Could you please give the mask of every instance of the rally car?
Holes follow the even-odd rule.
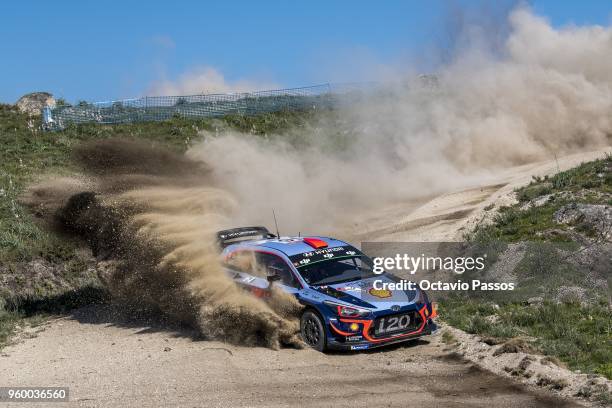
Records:
[[[218,232],[217,236],[227,272],[237,284],[259,297],[269,296],[272,285],[294,295],[305,307],[299,323],[303,340],[310,346],[320,351],[331,349],[360,350],[405,341],[433,333],[437,328],[434,318],[437,314],[436,305],[430,302],[425,292],[417,288],[413,290],[395,290],[381,289],[381,282],[399,282],[398,278],[388,273],[378,274],[373,273],[371,260],[352,245],[336,239],[318,236],[304,237],[276,237],[264,227],[243,227]]]

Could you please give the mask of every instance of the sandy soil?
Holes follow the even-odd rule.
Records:
[[[8,386],[70,386],[70,406],[98,407],[103,406],[275,407],[304,406],[328,407],[383,406],[401,407],[429,405],[451,407],[572,407],[576,405],[539,392],[529,390],[480,369],[455,357],[441,342],[439,336],[401,346],[361,353],[324,354],[311,350],[273,350],[261,348],[236,347],[217,342],[192,340],[188,332],[177,331],[143,322],[124,321],[111,310],[104,308],[84,308],[69,317],[55,320],[47,324],[37,336],[5,349],[0,361],[0,384]]]
[[[383,406],[398,407],[416,406],[449,407],[579,407],[577,402],[562,400],[546,391],[528,387],[483,370],[460,358],[436,336],[403,345],[360,353],[324,354],[309,350],[274,350],[231,346],[222,343],[197,340],[187,331],[162,324],[126,319],[109,307],[92,307],[77,310],[70,316],[53,320],[42,326],[36,335],[5,348],[0,354],[0,386],[70,386],[70,403],[54,403],[50,406],[121,406],[260,407],[312,406],[329,407]],[[508,202],[514,187],[528,182],[532,175],[541,175],[558,170],[556,161],[518,168],[500,175],[497,181],[488,185],[440,196],[407,210],[396,206],[372,221],[374,228],[358,234],[369,239],[430,241],[459,239],[464,230],[487,214],[486,206]],[[558,161],[559,168],[564,169],[602,155],[597,152],[571,156]]]
[[[494,215],[494,208],[514,202],[514,190],[518,187],[528,184],[534,176],[543,176],[566,170],[585,162],[600,158],[612,151],[612,146],[597,151],[575,154],[553,160],[516,167],[490,176],[487,183],[473,186],[463,190],[440,195],[417,203],[411,207],[409,202],[402,206],[395,206],[374,217],[364,219],[358,224],[354,225],[348,235],[361,240],[416,242],[448,242],[461,240],[464,234],[484,218]]]

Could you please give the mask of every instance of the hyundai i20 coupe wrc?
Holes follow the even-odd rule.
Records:
[[[388,273],[375,274],[372,269],[372,261],[355,247],[345,242],[331,238],[318,236],[306,237],[278,237],[272,234],[264,227],[243,227],[218,232],[217,237],[222,253],[227,273],[240,286],[259,297],[270,296],[270,289],[273,285],[296,297],[304,307],[300,322],[301,336],[308,345],[320,351],[331,349],[360,350],[406,341],[430,334],[438,329],[434,320],[437,315],[436,304],[430,302],[425,292],[419,289],[393,291],[375,288],[374,281],[379,280],[378,288],[385,282],[398,282],[399,278]]]

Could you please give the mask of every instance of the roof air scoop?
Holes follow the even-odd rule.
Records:
[[[316,249],[326,248],[328,246],[327,242],[324,241],[318,238],[308,238],[308,237],[303,239],[303,242]]]

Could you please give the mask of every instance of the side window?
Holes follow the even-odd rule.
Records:
[[[231,269],[235,271],[242,272],[255,275],[257,271],[256,265],[255,254],[251,251],[242,251],[238,252],[234,252],[225,260],[225,264]]]
[[[268,275],[279,275],[282,283],[290,287],[299,288],[299,283],[293,274],[288,265],[283,259],[275,255],[264,253],[257,253],[256,255],[257,263],[265,270]]]

